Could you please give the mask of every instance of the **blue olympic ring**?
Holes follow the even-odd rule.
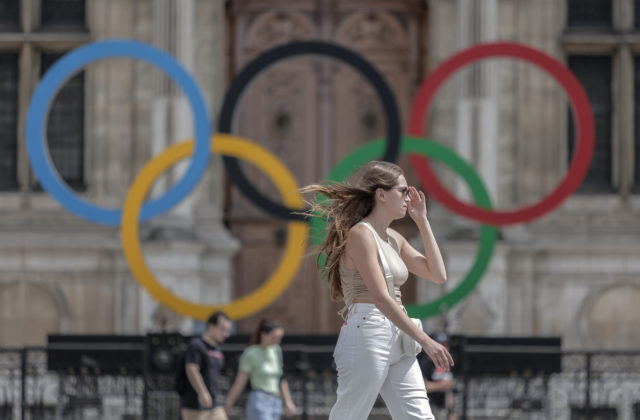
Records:
[[[91,43],[71,51],[60,59],[50,68],[42,79],[33,96],[27,113],[26,126],[27,152],[32,167],[43,188],[65,208],[72,213],[94,223],[115,226],[120,224],[122,211],[93,204],[78,197],[62,180],[52,164],[45,139],[45,128],[50,102],[57,92],[58,87],[82,67],[96,60],[117,57],[127,57],[143,60],[161,69],[180,86],[191,105],[195,124],[195,141],[194,152],[189,166],[182,179],[174,185],[162,196],[144,204],[141,213],[141,220],[147,220],[167,211],[182,200],[196,185],[207,168],[210,155],[210,146],[211,126],[207,105],[196,82],[176,60],[161,50],[144,43],[126,40],[110,40]]]

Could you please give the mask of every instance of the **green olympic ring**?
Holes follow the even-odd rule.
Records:
[[[487,268],[492,255],[498,234],[497,227],[482,224],[479,245],[474,263],[459,285],[442,296],[426,303],[405,305],[409,316],[424,319],[444,313],[463,300],[478,284]],[[461,176],[469,186],[477,206],[489,209],[493,207],[486,188],[475,169],[450,149],[440,144],[427,139],[408,136],[403,136],[400,152],[404,154],[409,153],[422,155],[438,160],[447,165]],[[330,181],[340,182],[347,178],[353,171],[363,164],[371,160],[380,158],[384,151],[384,139],[377,139],[358,148],[336,165],[327,178]],[[311,229],[311,243],[317,247],[323,240],[326,235],[326,221],[321,217],[312,217],[310,225]],[[322,254],[319,258],[319,266],[323,265],[326,257]],[[318,194],[317,201],[321,203],[328,199]]]

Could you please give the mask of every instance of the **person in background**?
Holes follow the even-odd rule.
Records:
[[[216,398],[218,387],[218,380],[220,376],[220,372],[224,364],[224,356],[219,346],[229,336],[231,325],[230,319],[223,311],[217,311],[209,317],[204,334],[191,340],[186,350],[185,359],[185,369],[188,380],[188,386],[181,398],[181,414],[183,420],[227,420],[226,414],[222,406],[216,406]]]
[[[283,367],[282,350],[280,344],[285,331],[277,322],[263,319],[256,328],[249,344],[240,357],[238,372],[233,385],[230,390],[224,407],[228,416],[232,407],[249,380],[252,388],[246,403],[246,420],[276,420],[281,418],[284,400],[285,416],[290,417],[295,414],[296,408],[291,397],[288,382],[283,377]]]
[[[456,382],[451,371],[446,371],[440,368],[436,367],[432,361],[426,357],[420,359],[420,365],[423,375],[432,410],[436,420],[457,420],[453,407],[453,391]],[[449,350],[449,339],[446,333],[439,333],[434,336],[435,340],[444,346]]]

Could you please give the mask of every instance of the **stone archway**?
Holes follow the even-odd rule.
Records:
[[[46,343],[47,334],[63,332],[68,323],[67,307],[62,296],[54,292],[46,285],[30,282],[20,281],[22,282],[13,282],[0,287],[0,342],[5,346],[18,346],[41,345]]]
[[[640,330],[637,326],[640,322],[640,313],[634,309],[640,306],[640,287],[632,283],[623,283],[608,286],[592,291],[585,299],[577,315],[580,334],[583,340],[583,344],[589,347],[600,349],[634,349],[640,345]]]

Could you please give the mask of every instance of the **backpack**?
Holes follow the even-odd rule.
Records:
[[[182,346],[177,362],[174,380],[174,390],[178,393],[180,397],[184,397],[191,385],[187,376],[186,371],[186,352],[187,348],[186,346]],[[202,356],[202,361],[200,369],[200,372],[206,371],[208,362],[206,352],[203,351]],[[198,339],[202,340],[201,338]]]

